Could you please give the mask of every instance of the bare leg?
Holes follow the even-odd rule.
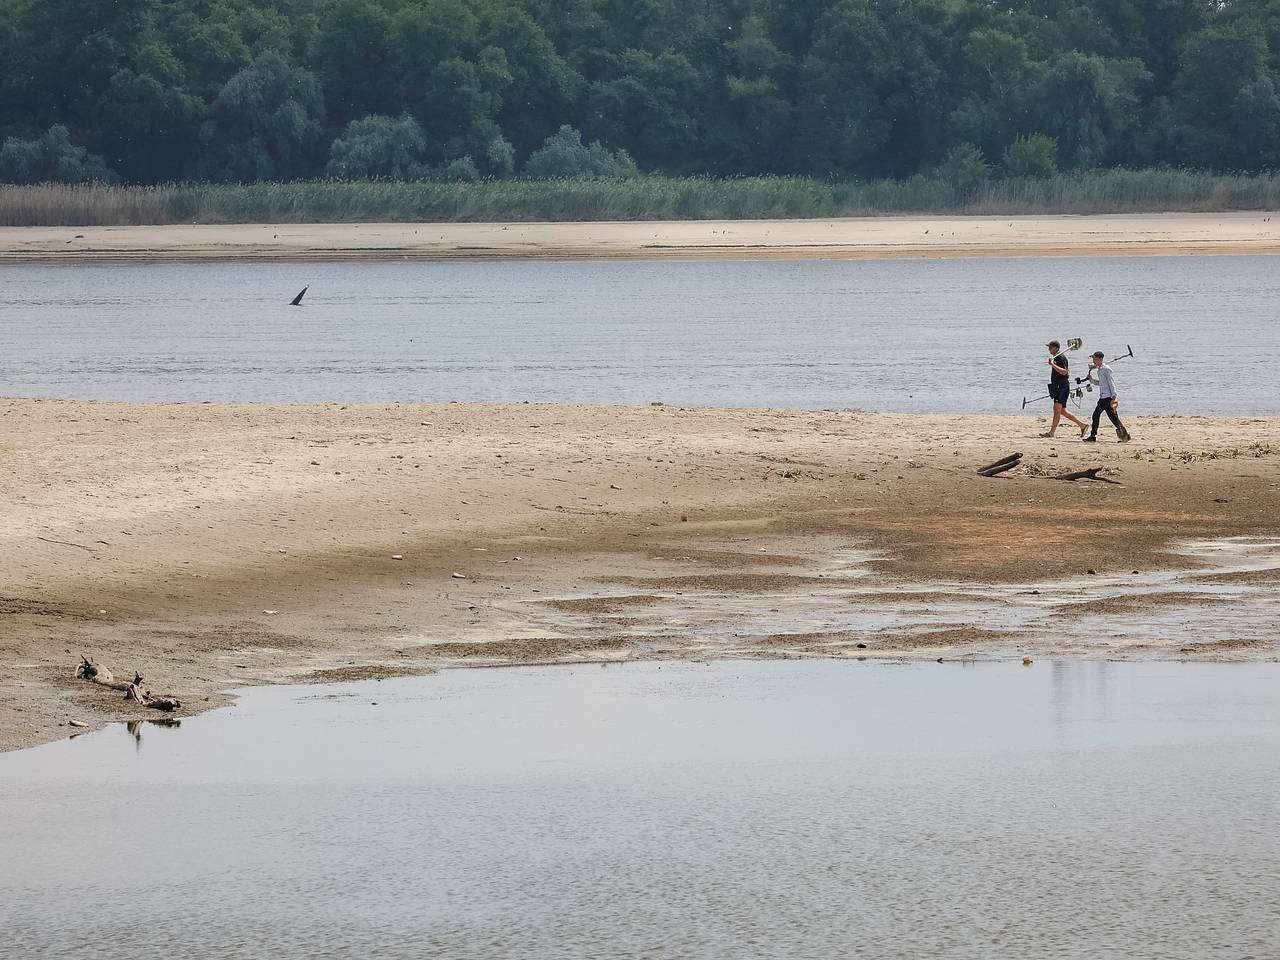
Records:
[[[1063,416],[1081,429],[1085,429],[1089,426],[1087,423],[1074,415],[1063,406]]]
[[[1050,427],[1046,435],[1052,437],[1055,433],[1061,418],[1065,411],[1062,403],[1054,402],[1052,419]]]

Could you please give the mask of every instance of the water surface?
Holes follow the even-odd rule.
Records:
[[[0,925],[7,954],[28,958],[272,957],[483,958],[652,957],[1260,958],[1280,955],[1280,664],[1060,663],[960,665],[774,661],[658,664],[447,672],[434,677],[326,687],[251,689],[235,708],[185,721],[179,729],[119,727],[0,758]]]
[[[1039,396],[1047,379],[1043,343],[1082,336],[1087,347],[1118,355],[1131,343],[1137,356],[1116,366],[1123,404],[1130,413],[1280,415],[1273,358],[1280,350],[1280,257],[1242,257],[1048,258],[867,261],[635,262],[507,262],[12,266],[0,269],[0,395],[143,401],[536,401],[575,403],[666,403],[930,412],[1018,413],[1024,396]],[[287,303],[305,284],[311,291],[299,309]]]

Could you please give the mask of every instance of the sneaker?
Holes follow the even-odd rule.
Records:
[[[1126,443],[1130,441],[1131,437],[1127,429],[1121,428],[1118,432],[1119,441],[1122,443]]]
[[[1092,436],[1086,436],[1082,438],[1082,442],[1097,443],[1096,437]]]

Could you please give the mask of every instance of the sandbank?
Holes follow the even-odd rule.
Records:
[[[470,223],[206,224],[105,227],[0,227],[0,263],[31,263],[241,261],[338,261],[532,259],[843,259],[909,257],[1162,255],[1280,253],[1280,220],[1267,212],[1001,217],[911,216],[820,220],[544,223]]]
[[[1215,579],[1210,563],[1167,552],[1179,539],[1280,536],[1280,418],[1136,418],[1130,445],[1039,439],[1037,418],[804,411],[529,405],[294,405],[129,404],[0,399],[0,749],[66,736],[70,718],[95,725],[129,714],[128,706],[70,677],[81,652],[121,673],[142,672],[157,692],[176,693],[194,710],[220,702],[223,690],[244,684],[389,676],[453,666],[653,657],[780,656],[999,657],[1041,655],[1275,658],[1280,643],[1221,625],[1196,637],[1179,627],[1204,589],[1214,610],[1232,609],[1280,583],[1271,567]],[[1069,617],[1104,599],[1105,628],[1058,634],[1012,629],[1007,613],[1060,602]],[[999,480],[978,477],[973,468],[1018,450],[1025,467]],[[1046,475],[1100,464],[1116,484],[1050,481]],[[1183,584],[1148,579],[1176,567],[1188,571]],[[1166,603],[1141,598],[1167,587]]]

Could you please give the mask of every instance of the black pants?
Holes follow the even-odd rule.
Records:
[[[1092,428],[1090,436],[1096,438],[1099,428],[1101,415],[1105,412],[1121,438],[1126,437],[1126,432],[1115,411],[1112,407],[1112,398],[1106,398],[1098,401],[1092,416]]]

